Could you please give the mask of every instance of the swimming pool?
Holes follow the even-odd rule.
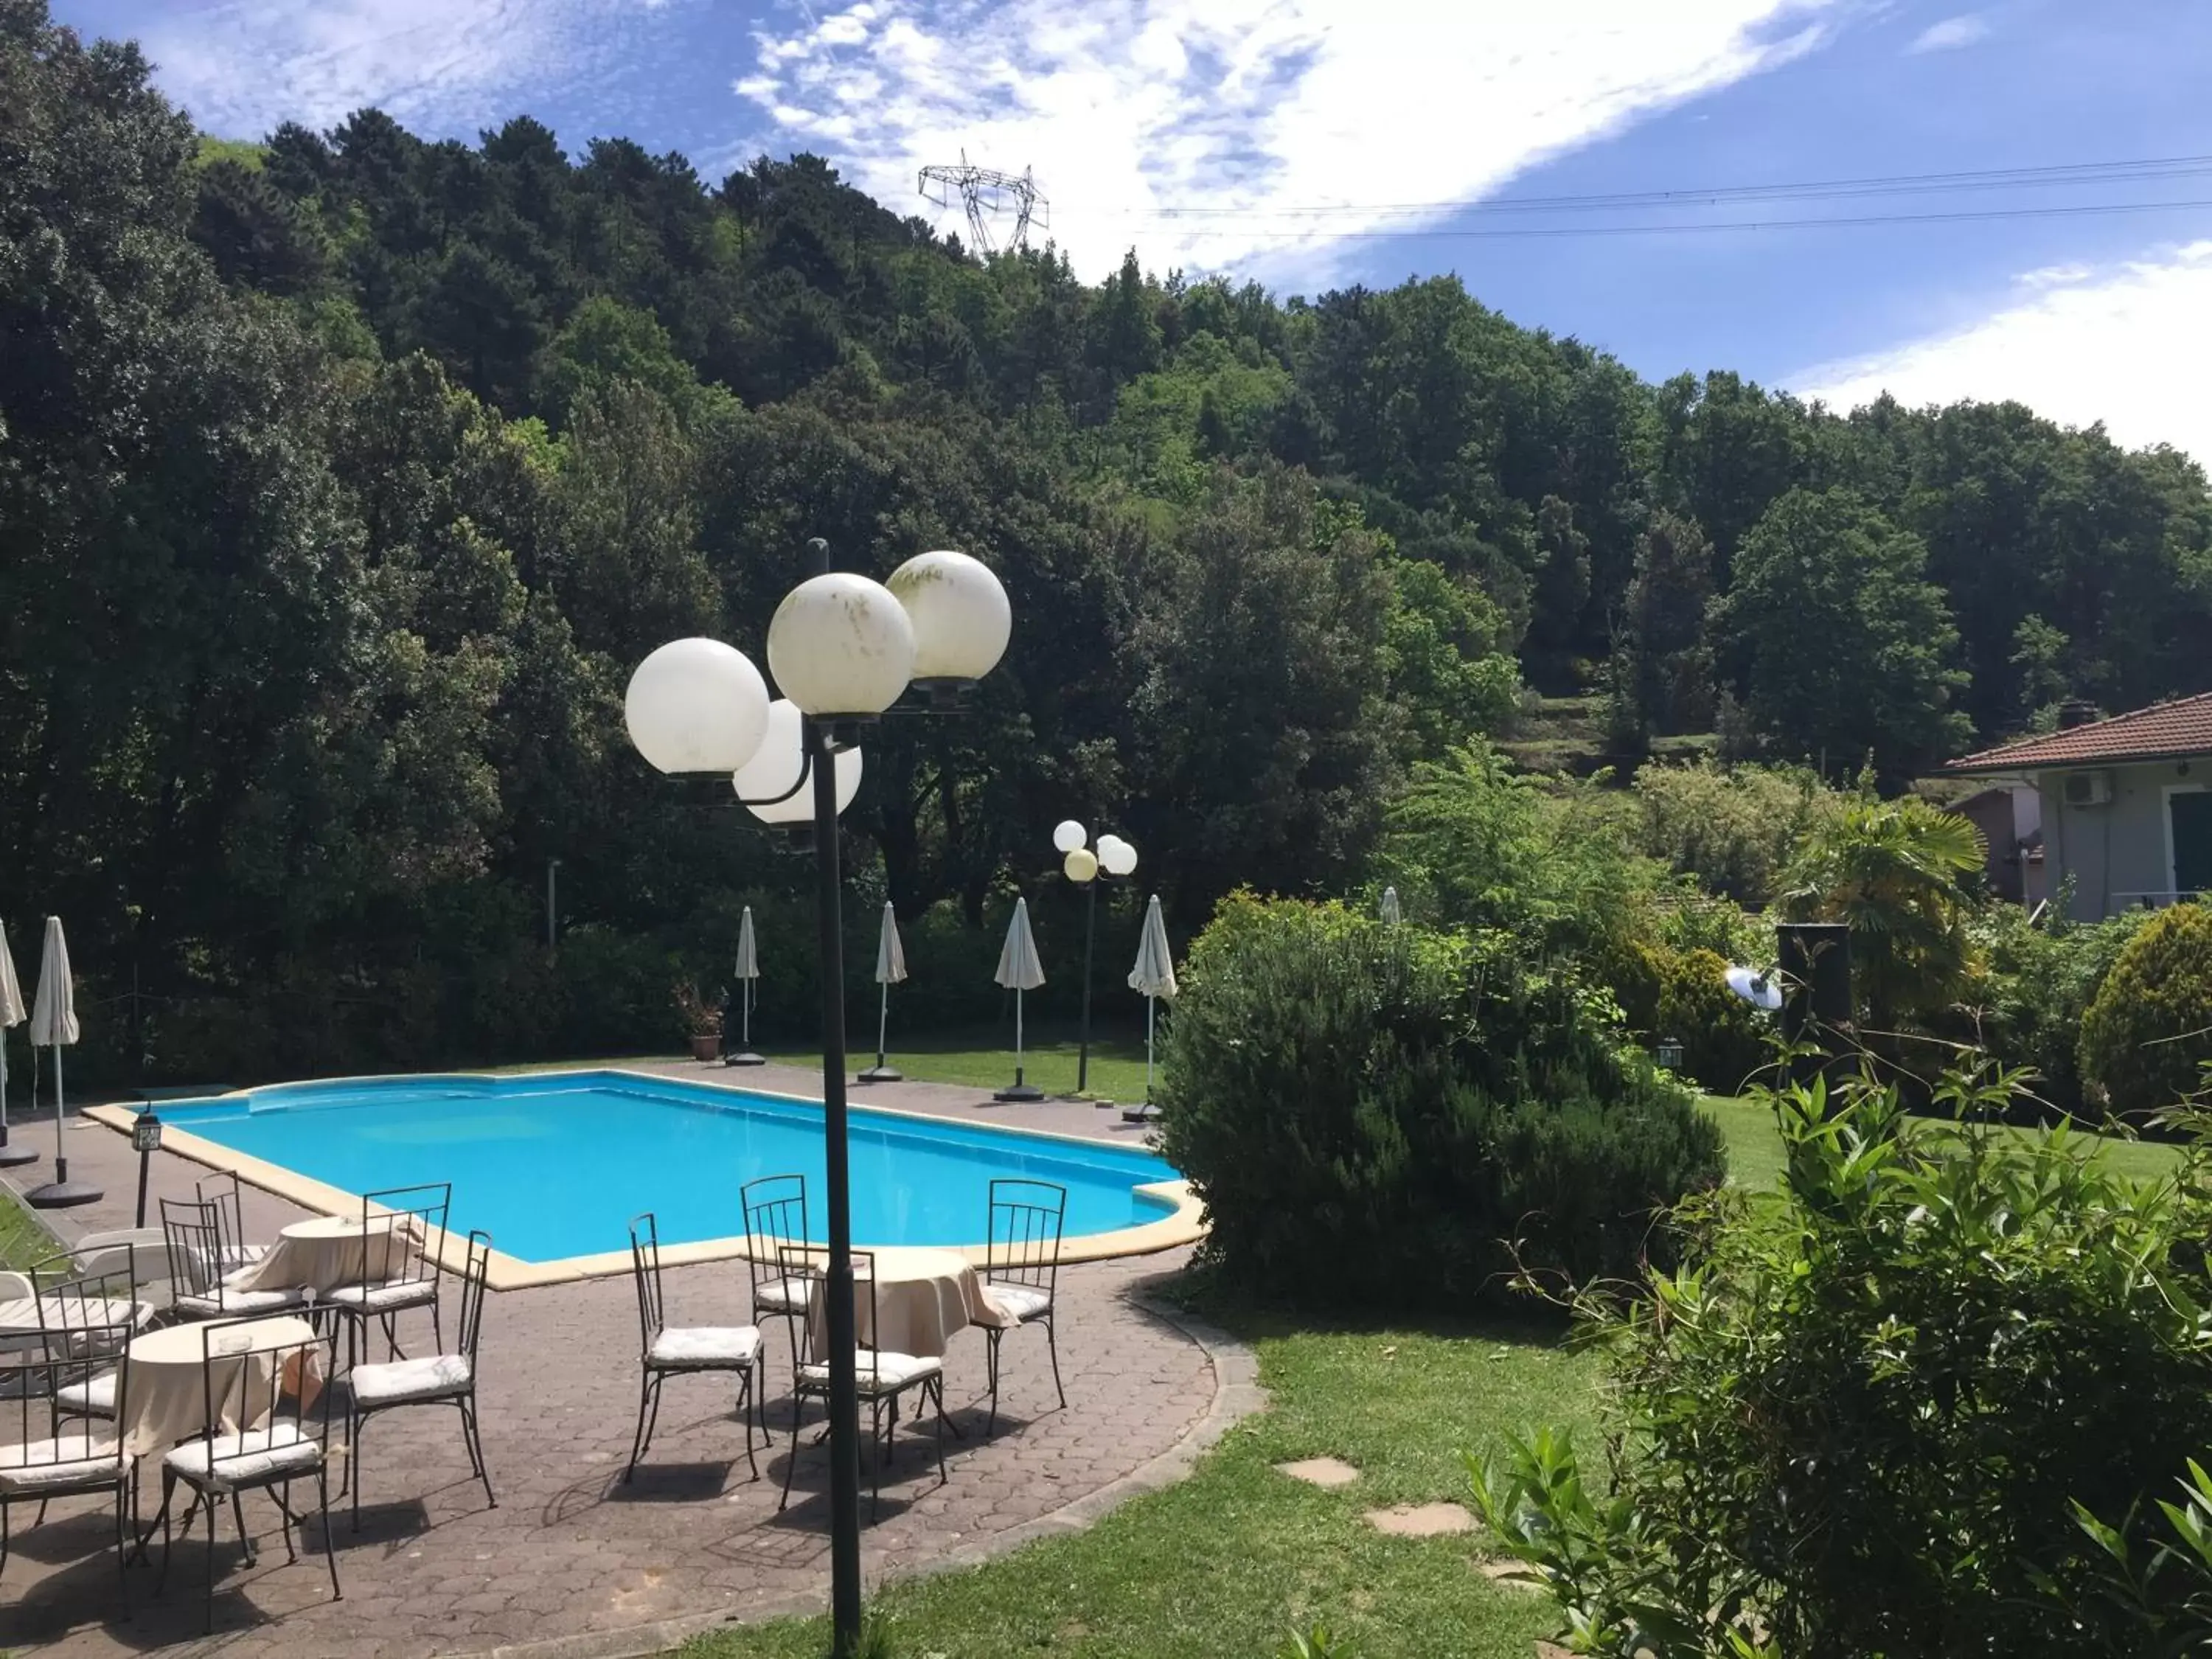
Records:
[[[176,1130],[349,1194],[427,1182],[453,1182],[452,1230],[486,1229],[501,1255],[532,1265],[628,1250],[628,1220],[644,1209],[655,1212],[664,1246],[743,1237],[738,1188],[757,1176],[798,1172],[808,1177],[811,1224],[821,1237],[824,1157],[820,1103],[625,1072],[583,1071],[508,1076],[411,1077],[276,1085],[204,1101],[164,1103],[161,1116]],[[1018,1176],[1066,1186],[1068,1239],[1146,1226],[1176,1213],[1176,1199],[1140,1189],[1179,1179],[1171,1165],[1139,1149],[859,1106],[850,1109],[852,1232],[856,1245],[975,1245],[983,1241],[989,1181]]]

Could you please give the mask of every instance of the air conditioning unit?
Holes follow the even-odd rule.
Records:
[[[2063,781],[2063,797],[2066,805],[2072,807],[2094,807],[2109,804],[2112,798],[2112,775],[2110,771],[2099,769],[2072,772],[2066,775]]]

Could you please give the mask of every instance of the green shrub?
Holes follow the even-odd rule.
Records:
[[[1654,1046],[1672,1037],[1683,1047],[1682,1073],[1713,1093],[1738,1094],[1770,1060],[1766,1042],[1771,1022],[1728,988],[1724,975],[1728,963],[1716,952],[1704,949],[1679,950],[1661,942],[1636,941],[1608,960],[1603,975],[1613,987],[1631,1027]]]
[[[2201,1086],[2200,1067],[2212,1058],[2212,908],[2192,902],[2170,907],[2141,927],[2118,954],[2081,1024],[2079,1057],[2081,1075],[2102,1092],[2112,1111],[2135,1114],[2170,1106]]]
[[[1744,764],[1726,768],[1705,758],[1686,766],[1646,765],[1636,775],[1632,790],[1640,810],[1639,850],[1664,861],[1678,873],[1693,876],[1705,886],[1746,904],[1762,905],[1775,898],[1781,874],[1799,842],[1836,806],[1840,798],[1811,769]]]
[[[2212,1330],[2200,1243],[2209,1223],[2199,1182],[2131,1182],[2063,1130],[2021,1137],[1980,1120],[2006,1109],[2005,1083],[1952,1076],[1942,1091],[1970,1121],[1960,1125],[1907,1119],[1895,1088],[1796,1089],[1773,1099],[1789,1160],[1779,1202],[1729,1192],[1691,1207],[1702,1248],[1695,1265],[1651,1277],[1647,1298],[1583,1307],[1606,1357],[1612,1468],[1589,1471],[1563,1437],[1546,1432],[1474,1474],[1476,1504],[1510,1549],[1544,1571],[1583,1654],[1940,1659],[2148,1653],[2136,1613],[2077,1595],[2107,1553],[2077,1522],[2075,1504],[2118,1522],[2140,1545],[2160,1529],[2155,1509],[2212,1416]]]
[[[2081,924],[2055,917],[2043,926],[2030,926],[2027,912],[2015,904],[1991,904],[1969,925],[1975,948],[1974,979],[1964,996],[1977,1029],[1966,1033],[2009,1065],[2031,1068],[2038,1075],[2035,1094],[2062,1110],[2102,1121],[2106,1113],[2087,1099],[2078,1060],[2083,1020],[2121,951],[2155,913],[2139,910],[2124,912],[2102,922]]]
[[[1688,1095],[1618,1036],[1610,999],[1559,975],[1534,970],[1494,936],[1476,945],[1405,922],[1391,927],[1337,906],[1238,897],[1227,901],[1188,954],[1159,1086],[1166,1155],[1191,1181],[1208,1207],[1214,1252],[1226,1271],[1262,1293],[1316,1300],[1461,1305],[1502,1293],[1517,1249],[1530,1269],[1585,1280],[1634,1271],[1645,1250],[1670,1260],[1671,1239],[1651,1226],[1654,1211],[1722,1175],[1719,1137]]]

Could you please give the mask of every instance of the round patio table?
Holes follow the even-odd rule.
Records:
[[[956,1250],[923,1247],[885,1247],[854,1255],[873,1258],[873,1292],[857,1261],[854,1294],[857,1340],[864,1346],[917,1357],[942,1358],[954,1333],[970,1325],[1010,1328],[1019,1322],[999,1306],[965,1255]],[[827,1342],[819,1281],[808,1309],[811,1334],[817,1353]]]
[[[298,1397],[302,1414],[321,1394],[325,1366],[317,1335],[307,1319],[281,1315],[210,1331],[204,1322],[174,1326],[137,1337],[128,1347],[127,1418],[117,1425],[125,1450],[135,1458],[157,1455],[213,1427],[225,1433],[256,1427],[275,1395],[288,1391]],[[283,1390],[272,1387],[273,1372],[281,1353],[288,1362]],[[241,1423],[238,1414],[251,1402],[256,1421]],[[210,1397],[218,1421],[208,1419]]]
[[[228,1276],[227,1287],[240,1291],[307,1289],[321,1295],[337,1286],[383,1281],[393,1276],[396,1255],[404,1262],[406,1250],[394,1248],[402,1238],[410,1244],[420,1237],[420,1226],[411,1216],[388,1214],[368,1217],[366,1226],[360,1218],[315,1217],[292,1223],[282,1230],[276,1243],[262,1259]]]

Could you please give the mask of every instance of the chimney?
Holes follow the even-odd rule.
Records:
[[[2061,705],[2057,722],[2059,730],[2068,730],[2094,722],[2101,717],[2097,706],[2092,702],[2081,699],[2069,699]]]

